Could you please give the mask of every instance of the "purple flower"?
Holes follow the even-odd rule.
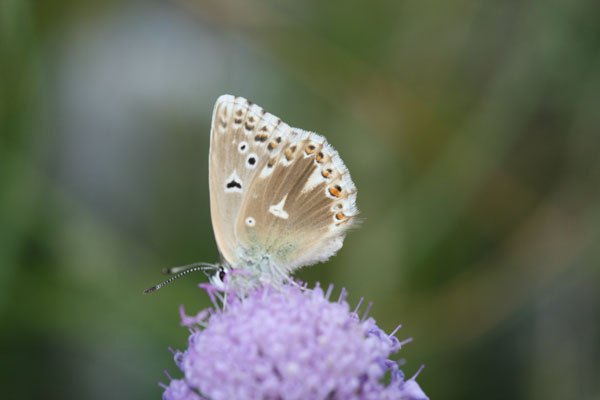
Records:
[[[203,398],[196,393],[184,380],[175,380],[171,380],[171,381],[169,386],[161,385],[165,388],[165,392],[163,394],[163,399],[174,400],[203,400]]]
[[[189,348],[184,352],[175,352],[175,362],[184,373],[183,380],[172,380],[162,396],[164,400],[203,399],[217,400],[228,399],[382,399],[424,400],[428,399],[415,380],[416,375],[406,381],[396,362],[390,359],[408,340],[401,342],[394,336],[395,331],[389,335],[377,327],[374,318],[367,318],[368,308],[361,318],[357,313],[360,303],[353,312],[346,301],[346,292],[343,288],[338,301],[329,301],[333,285],[325,293],[318,285],[311,290],[287,284],[279,288],[263,287],[256,288],[243,298],[229,295],[222,310],[215,301],[215,310],[203,310],[195,317],[187,317],[182,311],[183,323],[190,327]],[[222,294],[207,290],[212,298]]]

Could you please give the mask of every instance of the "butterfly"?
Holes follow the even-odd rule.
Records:
[[[327,260],[341,248],[347,231],[355,225],[358,212],[356,204],[357,190],[345,165],[338,153],[321,135],[291,127],[280,119],[244,98],[223,94],[217,99],[212,115],[209,157],[209,183],[211,218],[216,241],[221,257],[220,264],[197,263],[167,270],[168,273],[178,273],[174,277],[146,291],[154,291],[182,275],[196,270],[213,271],[208,280],[216,287],[223,288],[227,284],[242,292],[261,284],[276,284],[289,280],[290,274],[299,268]]]

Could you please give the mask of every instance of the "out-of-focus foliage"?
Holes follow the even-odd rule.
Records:
[[[94,2],[5,0],[0,3],[0,338],[2,399],[158,399],[163,367],[175,372],[168,346],[184,348],[188,331],[179,327],[178,305],[184,303],[189,311],[206,307],[208,299],[195,285],[203,276],[190,277],[147,297],[140,292],[161,280],[161,267],[219,259],[210,224],[207,178],[209,124],[214,101],[222,92],[245,96],[294,126],[323,133],[340,152],[357,184],[363,225],[349,234],[343,249],[330,262],[298,272],[302,280],[347,286],[355,303],[361,295],[376,302],[372,313],[386,331],[403,322],[399,337],[415,337],[403,350],[408,374],[427,364],[418,381],[432,399],[600,399],[600,195],[600,5],[591,1],[316,1],[264,1]]]

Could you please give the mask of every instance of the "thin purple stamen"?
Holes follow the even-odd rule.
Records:
[[[327,291],[324,297],[328,301],[332,293],[334,285],[333,284],[329,284]]]
[[[201,283],[197,285],[199,286],[198,287],[204,290],[205,290],[214,306],[216,310],[220,309],[215,297],[214,292],[218,290],[219,289],[209,283]]]
[[[364,297],[361,297],[356,306],[354,310],[354,313],[357,313],[361,305],[364,300]]]
[[[347,295],[347,291],[346,291],[345,287],[342,287],[337,303],[339,304],[344,301],[345,301]]]
[[[417,377],[421,372],[424,368],[425,366],[426,365],[422,364],[417,371],[410,379],[411,380],[415,380]]]
[[[389,334],[389,338],[390,337],[394,336],[397,331],[402,327],[402,324],[400,324]]]
[[[372,302],[369,302],[361,319],[361,322],[366,320],[370,310],[373,304]]]

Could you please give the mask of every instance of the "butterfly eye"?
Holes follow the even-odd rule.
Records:
[[[222,282],[223,281],[226,275],[226,274],[225,270],[221,267],[219,271],[219,278]]]

